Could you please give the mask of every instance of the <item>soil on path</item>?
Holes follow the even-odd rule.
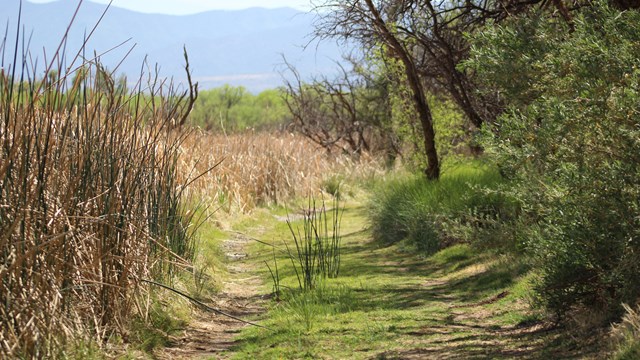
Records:
[[[259,295],[259,290],[263,283],[260,277],[252,274],[251,264],[248,260],[250,256],[247,251],[250,239],[241,234],[234,234],[231,238],[223,241],[222,248],[225,253],[227,260],[228,277],[224,283],[221,292],[208,302],[207,305],[238,318],[249,320],[264,312],[265,296]],[[156,356],[160,359],[226,359],[231,355],[227,352],[235,343],[235,338],[242,328],[249,325],[222,315],[211,312],[200,311],[194,318],[183,332],[176,336],[170,337],[170,344]]]

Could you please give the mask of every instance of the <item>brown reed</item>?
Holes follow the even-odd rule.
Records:
[[[178,266],[186,266],[193,255],[193,233],[189,225],[191,218],[183,207],[183,193],[178,177],[178,151],[187,134],[173,127],[184,105],[171,86],[152,78],[143,92],[142,84],[133,92],[115,85],[112,74],[105,71],[98,61],[85,62],[80,66],[63,66],[62,56],[56,55],[57,63],[48,64],[43,80],[31,78],[36,68],[27,68],[26,61],[19,62],[0,74],[0,324],[0,358],[60,358],[66,341],[74,336],[89,334],[98,344],[114,334],[124,334],[133,313],[144,316],[145,305],[137,301],[145,290],[140,279],[167,277]]]
[[[383,172],[382,160],[364,154],[357,160],[347,154],[332,154],[298,134],[283,132],[247,132],[239,134],[225,135],[199,131],[190,135],[181,146],[181,166],[185,174],[188,169],[196,169],[196,172],[204,172],[208,168],[219,163],[215,170],[200,178],[189,189],[196,191],[213,203],[221,204],[228,211],[238,210],[246,212],[260,205],[282,204],[291,199],[317,194],[322,188],[323,182],[336,174],[341,174],[346,177],[358,178],[375,175]]]

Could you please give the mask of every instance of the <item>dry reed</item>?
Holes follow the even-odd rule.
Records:
[[[36,67],[27,67],[27,58],[0,72],[0,324],[0,358],[47,358],[64,356],[65,341],[78,334],[89,335],[99,343],[114,334],[123,334],[133,313],[144,316],[145,306],[139,301],[142,288],[139,279],[167,276],[177,265],[186,264],[193,253],[193,243],[178,177],[178,150],[186,134],[171,129],[184,104],[174,95],[171,86],[151,79],[146,90],[141,87],[132,93],[115,85],[110,74],[97,62],[86,62],[81,67],[63,66],[63,57],[55,54],[57,61],[45,69],[44,80],[32,79]]]
[[[222,135],[205,132],[196,132],[186,139],[182,147],[181,166],[185,174],[190,168],[202,173],[210,167],[219,163],[215,170],[200,178],[190,187],[192,191],[197,191],[212,202],[220,204],[229,211],[234,209],[245,212],[259,205],[281,204],[296,197],[304,197],[317,193],[322,187],[323,181],[336,174],[341,174],[346,177],[363,177],[382,172],[382,161],[364,154],[358,161],[347,155],[330,154],[301,135],[283,132],[248,132],[240,134]]]

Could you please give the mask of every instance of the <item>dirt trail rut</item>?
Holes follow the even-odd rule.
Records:
[[[229,275],[223,285],[222,291],[209,301],[207,305],[239,318],[249,320],[264,311],[265,296],[259,296],[259,290],[263,283],[260,277],[251,274],[251,266],[247,249],[251,240],[241,234],[233,234],[231,238],[224,241],[222,247],[228,260],[227,267]],[[207,359],[211,358],[226,359],[231,355],[227,352],[235,342],[235,338],[242,328],[249,325],[213,312],[200,312],[182,333],[171,337],[169,346],[156,355],[160,359]]]

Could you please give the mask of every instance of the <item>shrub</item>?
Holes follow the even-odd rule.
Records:
[[[541,275],[537,288],[541,302],[560,316],[573,307],[602,311],[610,315],[620,315],[621,302],[634,302],[640,295],[640,15],[637,11],[620,12],[597,2],[576,14],[573,30],[561,19],[538,14],[511,20],[508,24],[487,28],[473,38],[473,50],[468,65],[490,90],[502,93],[507,110],[488,130],[484,145],[514,182],[513,194],[522,204],[524,217],[529,229],[525,246],[535,256]]]

